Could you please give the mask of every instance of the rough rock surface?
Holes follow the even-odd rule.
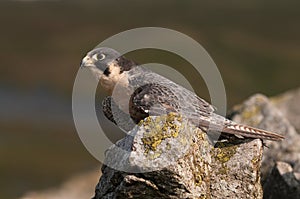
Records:
[[[262,190],[259,172],[261,163],[263,146],[260,140],[245,139],[245,140],[220,141],[215,146],[211,145],[207,135],[199,129],[192,126],[187,123],[178,115],[169,114],[165,116],[147,118],[127,136],[106,152],[106,162],[107,166],[102,167],[103,174],[96,188],[95,199],[106,198],[262,198]]]
[[[280,199],[284,198],[285,199],[293,199],[300,198],[300,184],[299,173],[294,173],[292,167],[288,164],[284,162],[276,162],[276,164],[272,170],[271,174],[268,177],[264,185],[264,198]]]
[[[237,122],[245,124],[278,133],[285,136],[284,140],[280,142],[266,141],[264,142],[267,147],[264,148],[264,152],[262,166],[261,170],[262,174],[262,178],[264,182],[266,177],[273,167],[275,161],[284,161],[293,164],[295,170],[299,171],[300,165],[300,136],[295,129],[291,124],[279,110],[274,106],[272,104],[268,98],[260,94],[256,94],[248,99],[244,103],[233,108],[231,115],[231,119]]]
[[[271,98],[271,102],[275,105],[290,122],[296,129],[299,134],[300,134],[300,88],[297,89],[288,91],[284,93],[277,96]]]

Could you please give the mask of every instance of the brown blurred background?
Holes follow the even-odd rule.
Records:
[[[72,87],[80,61],[84,54],[106,38],[127,29],[148,26],[154,26],[174,29],[190,36],[202,44],[214,60],[222,75],[227,93],[228,107],[240,102],[250,95],[259,92],[270,96],[278,94],[286,90],[300,86],[299,76],[300,72],[300,1],[261,1],[257,0],[247,1],[211,1],[207,2],[195,1],[118,1],[59,1],[20,1],[0,1],[1,36],[0,41],[0,134],[0,198],[15,198],[30,190],[38,190],[58,185],[73,175],[99,167],[99,163],[87,151],[82,144],[75,130],[72,118],[71,105]],[[146,50],[128,55],[141,63],[150,61],[168,64],[179,68],[189,64],[173,55],[160,51]],[[205,85],[199,83],[198,94],[209,100]]]

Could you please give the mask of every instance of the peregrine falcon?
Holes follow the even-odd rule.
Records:
[[[110,48],[101,47],[92,50],[81,60],[81,67],[90,69],[109,96],[103,101],[103,110],[104,114],[108,119],[116,124],[119,124],[118,119],[128,116],[130,120],[137,124],[142,120],[149,116],[167,114],[171,112],[179,113],[185,117],[193,124],[205,131],[210,130],[210,127],[214,127],[224,134],[231,134],[242,137],[256,138],[279,141],[285,138],[282,135],[236,123],[232,121],[214,113],[214,107],[194,93],[190,91],[162,76],[149,70],[126,58],[118,52]],[[125,123],[129,122],[127,119]]]

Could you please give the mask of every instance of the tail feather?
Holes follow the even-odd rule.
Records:
[[[256,128],[241,124],[236,123],[228,119],[226,119],[220,116],[214,116],[213,119],[209,118],[203,119],[195,118],[190,118],[190,120],[200,128],[206,131],[210,129],[212,130],[216,130],[221,132],[235,135],[244,137],[255,138],[270,140],[276,141],[280,141],[284,139],[284,136],[281,135],[276,133],[273,133],[269,131]]]
[[[232,124],[227,125],[223,128],[222,132],[232,134],[239,135],[245,137],[257,138],[270,140],[279,141],[283,140],[284,138],[284,136],[274,133],[264,130],[248,126],[247,125],[237,124],[232,123]]]

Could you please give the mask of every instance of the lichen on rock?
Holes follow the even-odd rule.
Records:
[[[109,163],[113,162],[113,166],[119,166],[123,164],[123,170],[118,171],[105,165],[102,170],[103,174],[97,187],[95,198],[119,197],[128,198],[159,198],[222,198],[226,197],[233,198],[261,198],[262,194],[262,190],[260,185],[259,166],[262,155],[262,145],[260,140],[250,140],[234,143],[222,141],[213,146],[205,132],[189,123],[187,119],[176,113],[170,113],[167,115],[148,117],[129,133],[129,135],[108,150],[106,158],[110,159]],[[125,149],[129,152],[119,155],[116,152],[119,147]],[[107,186],[111,181],[118,182],[113,185]],[[257,164],[252,164],[254,159]]]
[[[170,138],[174,138],[178,137],[179,133],[183,133],[185,132],[180,132],[184,130],[184,125],[181,125],[182,120],[182,116],[178,114],[174,113],[171,112],[165,116],[157,117],[153,121],[151,117],[149,117],[139,123],[139,126],[143,126],[145,130],[143,134],[143,138],[141,138],[145,148],[145,152],[146,156],[148,154],[150,150],[154,152],[155,152],[162,141],[167,139]],[[171,147],[169,143],[167,143],[168,147],[166,148],[169,149]]]

